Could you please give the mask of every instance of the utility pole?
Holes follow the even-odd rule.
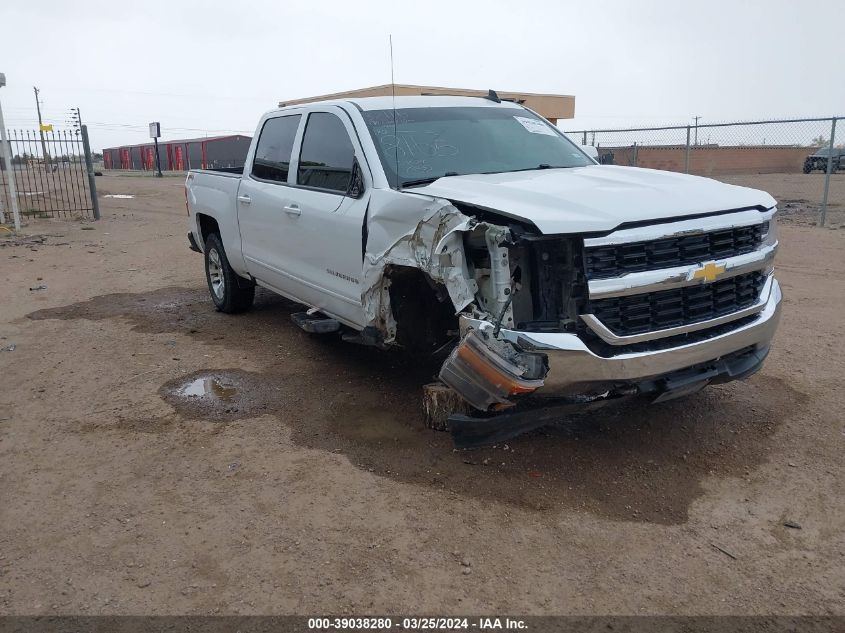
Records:
[[[694,145],[698,146],[698,122],[700,118],[703,118],[700,116],[694,116],[695,124],[694,141]]]
[[[39,93],[40,91],[37,87],[33,87],[36,102],[37,112],[39,123],[39,131],[42,148],[44,164],[45,164],[45,169],[49,159],[47,151],[45,138],[44,135],[42,117],[40,108]]]

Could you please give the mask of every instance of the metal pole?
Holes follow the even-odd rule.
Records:
[[[8,177],[9,189],[9,193],[14,221],[15,230],[20,232],[21,226],[20,216],[15,181],[15,175],[11,161],[11,149],[8,142],[6,129],[2,111],[2,106],[0,106],[0,150]]]
[[[701,117],[702,116],[697,116],[693,117],[695,120],[695,139],[694,143],[697,147],[698,143],[698,122]]]
[[[157,169],[156,177],[163,177],[161,170],[160,164],[159,147],[157,137],[154,137],[155,152],[156,164],[156,171]]]
[[[99,204],[97,195],[94,171],[89,142],[87,126],[81,125],[82,140],[90,192],[94,217],[95,220],[100,220],[100,215]]]
[[[686,128],[686,134],[685,157],[685,173],[689,173],[690,148],[691,132],[691,126],[688,125]]]
[[[583,140],[582,145],[586,146],[587,144],[587,132],[586,129],[583,133]]]
[[[833,117],[832,120],[829,146],[829,153],[828,157],[823,196],[819,226],[824,227],[826,220],[826,214],[829,192],[830,177],[832,172],[833,158],[833,151],[834,147],[837,121],[837,117]]]

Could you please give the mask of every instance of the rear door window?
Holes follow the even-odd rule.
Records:
[[[298,166],[297,183],[304,186],[345,193],[348,187],[352,172],[354,157],[354,149],[346,128],[341,120],[335,114],[320,112],[309,114],[303,138]]]
[[[287,182],[293,146],[301,115],[297,114],[268,119],[262,127],[252,167],[252,176],[258,179],[285,183]]]

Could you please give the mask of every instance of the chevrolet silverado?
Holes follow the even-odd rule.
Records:
[[[776,202],[768,193],[678,173],[600,164],[545,119],[517,103],[502,101],[491,91],[489,98],[429,96],[376,97],[318,102],[275,109],[260,118],[242,173],[192,170],[185,181],[191,248],[203,253],[208,287],[216,309],[232,314],[251,307],[256,284],[304,305],[293,321],[308,332],[338,332],[353,342],[441,356],[440,379],[484,417],[542,397],[579,403],[639,393],[663,401],[754,373],[764,361],[779,319],[782,293],[772,270],[777,247]]]

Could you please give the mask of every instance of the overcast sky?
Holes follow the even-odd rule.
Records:
[[[390,79],[388,34],[393,33],[396,83],[570,94],[576,97],[576,120],[560,122],[562,129],[686,123],[696,114],[705,122],[744,119],[845,115],[845,0],[760,0],[527,2],[488,0],[482,2],[309,0],[297,2],[169,1],[120,1],[1,0],[0,72],[6,72],[8,86],[0,90],[7,127],[33,129],[37,124],[32,86],[40,87],[45,121],[63,127],[69,107],[80,107],[95,148],[146,141],[148,121],[160,120],[164,139],[235,132],[251,134],[260,115],[281,100],[387,83]]]

